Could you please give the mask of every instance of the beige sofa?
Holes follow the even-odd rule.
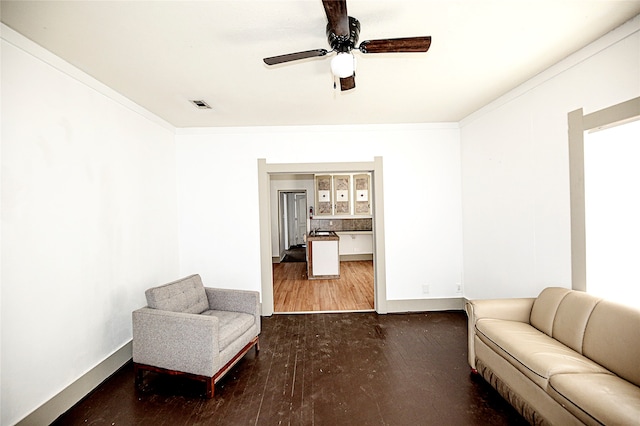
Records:
[[[475,300],[466,302],[468,321],[468,353],[470,366],[486,380],[532,424],[570,425],[575,424],[640,425],[640,311],[592,296],[583,292],[551,287],[542,291],[537,298]]]

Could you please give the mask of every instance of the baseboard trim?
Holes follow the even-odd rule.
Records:
[[[387,309],[389,313],[412,312],[434,311],[455,310],[463,310],[464,308],[465,299],[462,297],[458,298],[419,299],[397,300],[387,300]]]
[[[339,255],[340,261],[368,261],[373,260],[373,254],[369,253],[365,253],[361,254],[353,254]],[[272,256],[272,263],[274,264],[281,263],[282,259],[278,256]]]
[[[340,255],[339,257],[341,262],[344,261],[366,261],[373,260],[373,254],[369,253],[365,253],[361,254],[352,254]]]
[[[55,396],[43,404],[19,422],[16,424],[19,426],[24,426],[50,424],[76,404],[124,365],[132,359],[132,341],[131,340],[119,349]]]

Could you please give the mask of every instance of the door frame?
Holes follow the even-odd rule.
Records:
[[[273,277],[272,271],[271,218],[270,200],[271,192],[271,176],[278,174],[304,174],[327,173],[334,174],[356,172],[371,173],[372,179],[372,215],[374,246],[374,308],[377,313],[387,314],[385,250],[383,172],[382,157],[375,157],[372,162],[318,163],[267,163],[266,159],[258,159],[258,180],[260,231],[260,245],[262,316],[271,316],[274,312]]]

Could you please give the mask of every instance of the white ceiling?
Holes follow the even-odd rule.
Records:
[[[342,92],[334,89],[328,56],[269,67],[262,62],[263,57],[328,47],[325,34],[326,17],[320,0],[146,1],[1,1],[1,21],[177,127],[448,122],[459,120],[640,13],[640,0],[442,0],[420,1],[347,0],[348,12],[361,22],[360,40],[427,35],[432,36],[431,49],[426,53],[356,55],[358,62],[355,91]],[[191,98],[206,100],[214,109],[200,111],[188,102]]]

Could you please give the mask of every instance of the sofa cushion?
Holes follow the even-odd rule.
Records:
[[[234,341],[252,327],[255,321],[255,316],[245,313],[229,311],[207,310],[202,313],[203,314],[217,317],[219,321],[219,336],[218,340],[219,344],[219,351],[223,351],[228,345]]]
[[[208,309],[209,305],[203,284],[199,275],[195,274],[158,287],[148,289],[145,293],[148,306],[151,308],[175,312],[199,314]]]
[[[548,287],[543,290],[536,299],[531,310],[530,324],[547,335],[552,336],[554,319],[559,305],[562,300],[571,290],[565,288],[555,287]]]
[[[607,373],[606,369],[592,361],[528,324],[516,321],[511,321],[485,318],[477,320],[476,329],[478,337],[485,343],[542,388],[546,389],[548,380],[551,375],[561,373]]]
[[[582,354],[582,349],[584,335],[587,323],[594,308],[601,299],[587,293],[578,291],[573,291],[565,295],[561,301],[557,309],[553,325],[552,337],[557,340]]]
[[[549,392],[552,397],[578,418],[587,424],[630,425],[640,423],[640,388],[612,374],[558,374],[552,376],[549,381]]]
[[[583,347],[583,354],[602,365],[612,372],[634,384],[640,387],[640,310],[604,300],[597,304],[591,315],[585,331]]]

